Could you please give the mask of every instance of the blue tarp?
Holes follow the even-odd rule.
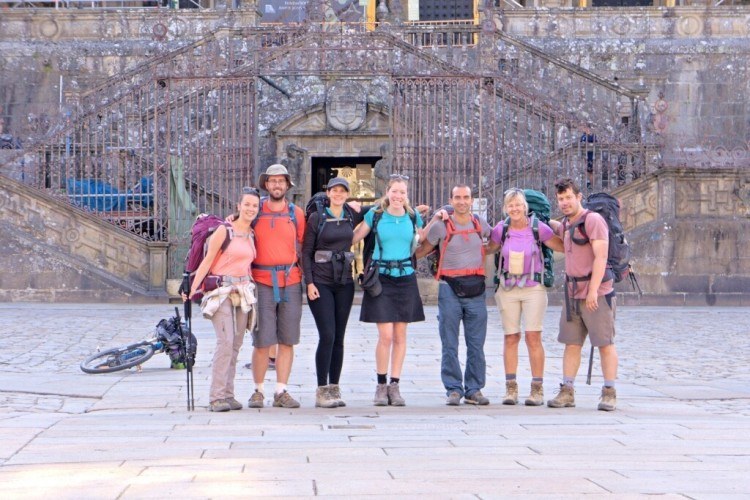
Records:
[[[129,190],[125,193],[121,193],[113,186],[105,182],[94,179],[84,179],[78,180],[70,178],[66,180],[67,192],[73,203],[86,208],[97,211],[111,211],[126,210],[129,203],[135,203],[147,208],[151,206],[153,202],[152,181],[150,177],[145,176],[140,179],[139,184],[134,190]]]

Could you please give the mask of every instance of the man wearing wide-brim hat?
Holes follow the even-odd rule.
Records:
[[[248,404],[249,408],[262,408],[264,404],[264,378],[268,368],[269,350],[274,344],[278,345],[276,359],[276,388],[273,400],[273,407],[296,408],[300,405],[286,390],[292,366],[295,345],[299,343],[302,302],[301,270],[298,264],[300,247],[305,233],[304,211],[288,201],[285,196],[293,184],[285,165],[273,164],[259,177],[258,186],[268,192],[268,196],[262,199],[257,218],[253,223],[256,245],[256,256],[252,265],[252,273],[258,292],[258,327],[252,334],[254,348],[252,366],[255,390]]]

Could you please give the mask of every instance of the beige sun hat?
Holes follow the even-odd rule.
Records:
[[[294,187],[293,183],[287,169],[284,165],[280,164],[274,164],[269,166],[266,171],[259,176],[258,186],[263,189],[267,188],[265,187],[268,177],[273,176],[281,175],[285,176],[290,187]]]

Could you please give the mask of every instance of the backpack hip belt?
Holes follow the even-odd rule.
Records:
[[[404,267],[413,267],[412,259],[410,258],[399,260],[385,260],[373,259],[373,262],[377,264],[380,268],[385,268],[386,272],[387,272],[393,269],[397,269],[403,274],[405,270]]]
[[[251,268],[262,270],[266,270],[271,271],[272,285],[273,286],[274,300],[276,303],[287,302],[288,300],[286,286],[286,281],[292,269],[297,265],[297,263],[277,265],[262,265],[253,263]],[[278,272],[282,271],[284,272],[284,297],[282,298],[279,291]]]
[[[244,276],[238,277],[232,276],[228,276],[224,275],[226,276],[221,276],[221,285],[229,284],[233,284],[245,282],[251,282],[253,281],[251,276]]]

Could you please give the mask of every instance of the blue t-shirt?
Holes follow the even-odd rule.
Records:
[[[414,239],[414,230],[410,215],[406,213],[402,216],[393,216],[387,212],[383,212],[377,225],[377,232],[384,248],[381,249],[379,243],[375,245],[373,260],[398,261],[409,259],[412,253],[412,243]],[[414,274],[414,268],[409,264],[405,264],[402,272],[397,268],[386,271],[386,267],[381,267],[380,272],[392,276],[401,276]],[[365,222],[372,227],[375,210],[370,210],[364,217]],[[422,227],[423,223],[420,215],[416,213],[417,227]]]

